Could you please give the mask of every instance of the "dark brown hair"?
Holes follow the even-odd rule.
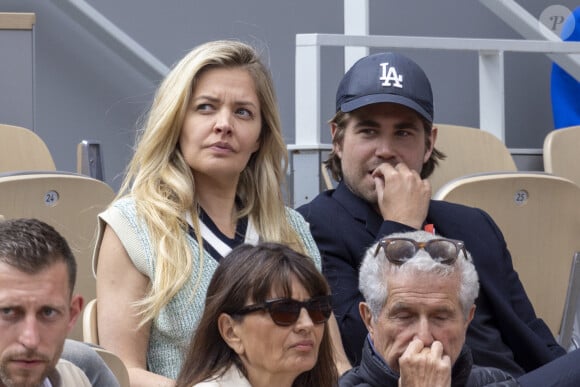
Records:
[[[335,124],[337,128],[334,136],[332,142],[334,146],[338,145],[342,145],[347,125],[351,115],[339,110],[329,122],[331,124]],[[439,160],[443,160],[446,157],[444,153],[434,148],[428,160],[423,165],[420,175],[422,179],[428,178],[432,173],[437,165]],[[341,161],[340,157],[332,150],[324,163],[331,173],[333,178],[337,181],[341,181],[343,177]],[[433,125],[433,123],[418,115],[422,121],[426,135],[426,146],[429,147],[431,146],[429,138]]]
[[[0,262],[11,266],[25,273],[36,274],[58,262],[64,262],[67,267],[69,287],[71,296],[75,285],[77,266],[73,253],[66,241],[53,227],[37,219],[13,219],[0,221]]]
[[[212,278],[207,291],[204,311],[190,344],[188,353],[177,381],[176,387],[188,387],[199,382],[223,375],[234,364],[246,375],[246,370],[237,354],[230,348],[220,335],[217,322],[220,314],[241,309],[249,299],[256,303],[264,302],[274,290],[279,296],[291,297],[292,280],[298,280],[311,297],[331,294],[329,287],[323,276],[316,268],[311,258],[297,252],[284,245],[276,243],[263,243],[256,246],[246,245],[239,246],[222,259]],[[338,379],[327,322],[325,328],[319,350],[318,361],[312,369],[299,375],[292,386],[310,386],[331,387],[336,385]]]

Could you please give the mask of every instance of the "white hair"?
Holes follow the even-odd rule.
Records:
[[[387,300],[388,294],[388,276],[400,273],[426,273],[443,277],[449,277],[455,273],[459,274],[460,278],[459,300],[466,318],[478,295],[479,289],[478,275],[472,262],[471,256],[468,252],[464,260],[461,253],[459,257],[452,265],[439,263],[432,259],[425,250],[421,250],[412,258],[400,265],[392,263],[385,257],[384,249],[380,249],[375,258],[375,253],[378,243],[374,243],[366,252],[359,273],[359,289],[363,295],[371,311],[373,319],[377,319]],[[389,237],[409,238],[421,242],[439,238],[433,234],[423,231],[415,231],[411,232],[390,234]]]

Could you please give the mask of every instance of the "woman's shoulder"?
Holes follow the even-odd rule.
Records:
[[[123,218],[123,219],[136,217],[136,205],[135,201],[132,197],[128,196],[123,196],[123,197],[116,199],[104,210],[99,214],[99,218],[104,220],[109,224],[108,220],[112,218],[113,219]]]
[[[195,385],[191,387],[251,387],[251,385],[244,375],[240,371],[236,366],[232,366],[223,374],[217,377],[210,380],[195,384]]]
[[[309,224],[299,212],[291,208],[286,207],[286,211],[288,222],[298,235],[305,247],[307,254],[313,259],[315,264],[317,268],[321,270],[321,258],[320,253],[311,233]]]
[[[107,209],[99,214],[99,218],[111,226],[118,234],[126,230],[122,230],[119,228],[127,228],[134,229],[142,227],[138,219],[135,199],[130,196],[124,196],[112,202]]]
[[[132,212],[136,211],[136,203],[135,199],[131,196],[124,196],[119,198],[112,202],[109,208],[109,209],[113,208],[119,210],[123,212],[128,212],[126,211]]]
[[[308,244],[309,240],[313,238],[310,232],[310,228],[308,223],[301,214],[292,208],[286,207],[286,216],[289,224],[304,242]]]
[[[307,223],[303,216],[296,210],[292,208],[285,206],[286,212],[286,216],[289,222],[293,225],[306,225]]]

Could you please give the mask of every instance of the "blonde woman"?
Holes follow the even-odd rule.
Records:
[[[100,233],[94,261],[97,278],[99,340],[102,346],[118,354],[128,367],[132,386],[173,385],[181,367],[192,334],[203,311],[206,289],[220,259],[237,245],[262,241],[283,243],[312,258],[320,269],[320,255],[302,216],[285,206],[280,188],[284,181],[287,159],[272,81],[268,71],[252,47],[236,41],[214,41],[195,48],[173,67],[158,89],[117,200],[100,217]],[[348,368],[335,320],[332,316],[329,324],[338,355],[340,371]]]

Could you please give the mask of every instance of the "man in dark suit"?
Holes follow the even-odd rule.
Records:
[[[407,57],[394,53],[380,53],[361,58],[343,77],[336,95],[336,114],[330,122],[333,141],[333,149],[326,163],[334,177],[339,183],[336,189],[323,192],[312,201],[298,209],[308,221],[323,258],[323,271],[333,291],[333,305],[345,349],[353,365],[358,364],[367,331],[359,315],[359,303],[363,301],[358,285],[358,271],[365,249],[383,237],[392,233],[424,229],[444,237],[462,240],[472,254],[480,279],[481,289],[474,318],[468,330],[466,343],[472,348],[475,364],[499,368],[517,377],[523,385],[532,382],[539,386],[580,383],[580,371],[570,374],[566,364],[580,364],[580,350],[565,356],[566,351],[558,345],[545,323],[537,317],[516,273],[502,233],[488,214],[481,210],[431,199],[431,189],[427,179],[443,156],[435,147],[437,128],[433,126],[433,102],[430,82],[422,69]]]

